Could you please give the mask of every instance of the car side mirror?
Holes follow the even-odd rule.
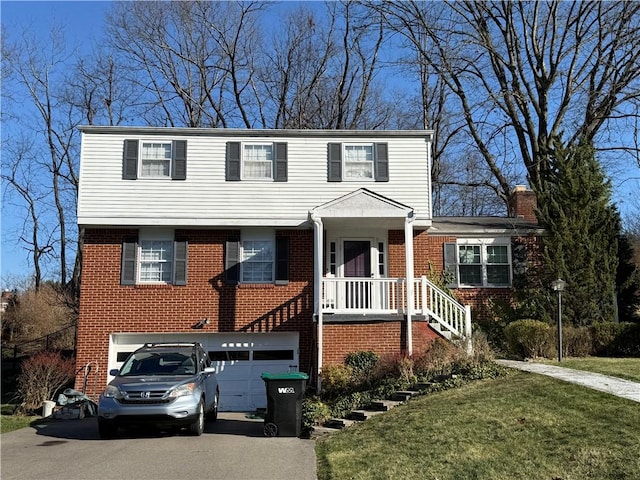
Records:
[[[119,369],[112,369],[110,370],[109,371],[109,375],[113,376],[117,376],[119,373]]]
[[[208,374],[212,373],[216,373],[216,368],[214,367],[206,367],[203,371],[203,373],[207,373]]]

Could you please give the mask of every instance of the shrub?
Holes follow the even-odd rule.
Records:
[[[303,431],[308,432],[312,430],[314,425],[320,425],[331,418],[331,412],[329,406],[322,402],[319,397],[314,396],[312,397],[308,397],[303,400],[302,407],[302,425]]]
[[[481,330],[474,330],[471,339],[473,349],[472,358],[473,362],[480,364],[488,362],[492,362],[495,358],[495,354],[489,342],[486,334]]]
[[[461,352],[460,349],[450,342],[441,338],[435,338],[428,346],[425,352],[421,354],[414,355],[414,371],[416,375],[426,380],[432,380],[452,374],[454,363],[459,360],[462,356],[466,356],[466,353]]]
[[[327,398],[331,398],[346,393],[352,385],[352,368],[345,365],[327,365],[323,367],[320,375],[323,394]]]
[[[379,358],[378,354],[372,351],[358,351],[347,354],[344,364],[356,371],[366,371],[372,369],[377,362]]]
[[[603,322],[591,324],[590,330],[593,341],[593,352],[595,355],[616,356],[640,356],[640,324],[636,323],[622,323]]]
[[[548,324],[538,320],[528,319],[511,322],[505,329],[505,336],[509,352],[513,355],[523,358],[534,358],[551,356],[553,349],[553,336],[552,327]]]
[[[17,380],[18,394],[23,401],[15,413],[24,414],[32,412],[40,408],[43,401],[52,399],[57,390],[74,378],[75,363],[73,359],[63,357],[57,352],[41,352],[24,361],[22,365],[22,371]]]
[[[590,355],[592,350],[592,340],[590,331],[588,327],[577,327],[569,325],[563,327],[563,355],[575,357],[584,357]],[[554,338],[557,343],[557,332]]]

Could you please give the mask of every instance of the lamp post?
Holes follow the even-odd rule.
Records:
[[[558,293],[558,340],[557,344],[558,348],[558,361],[561,362],[562,360],[562,293],[566,286],[566,282],[559,278],[551,283],[552,289]]]

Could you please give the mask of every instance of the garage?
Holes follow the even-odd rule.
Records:
[[[126,333],[112,334],[110,340],[108,369],[120,368],[129,353],[146,343],[169,342],[192,342],[197,341],[202,343],[216,369],[220,386],[220,411],[253,411],[257,408],[266,408],[266,397],[264,383],[260,376],[264,372],[275,373],[299,370],[298,332],[277,332],[275,333],[159,333]],[[109,375],[108,380],[114,378]]]

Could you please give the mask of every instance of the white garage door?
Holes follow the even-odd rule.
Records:
[[[265,385],[260,375],[265,372],[276,373],[294,371],[298,371],[299,365],[298,332],[286,333],[214,333],[158,334],[154,333],[138,334],[112,334],[109,352],[109,369],[119,368],[129,353],[146,343],[161,342],[187,342],[200,341],[208,352],[213,364],[216,368],[220,387],[220,411],[253,411],[258,408],[266,407]]]

